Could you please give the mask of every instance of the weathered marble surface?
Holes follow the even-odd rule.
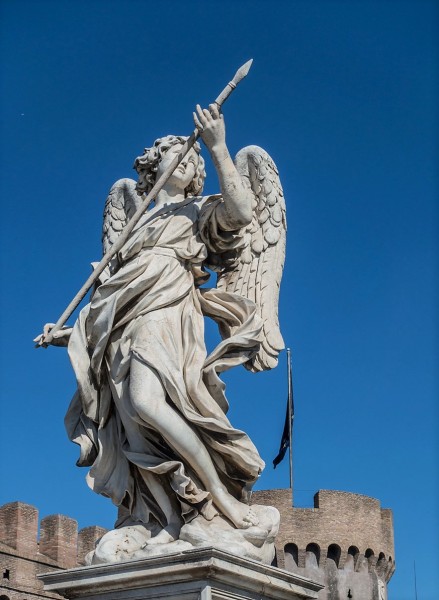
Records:
[[[259,521],[258,525],[242,529],[238,529],[220,515],[215,516],[212,521],[208,521],[200,515],[181,529],[179,539],[171,542],[157,545],[148,545],[148,541],[154,538],[154,534],[145,525],[139,524],[130,525],[113,530],[105,534],[101,539],[95,551],[90,552],[86,559],[86,564],[102,564],[156,556],[164,556],[178,552],[198,548],[212,547],[247,558],[260,561],[266,564],[271,564],[275,554],[274,541],[279,529],[280,518],[277,509],[271,507],[252,505],[253,510]]]
[[[39,576],[44,582],[46,591],[56,592],[69,599],[94,600],[125,600],[162,598],[168,600],[227,600],[296,600],[317,599],[321,585],[303,577],[219,550],[206,548],[180,552],[164,557],[157,557],[112,564],[98,565],[45,574]]]
[[[271,509],[249,507],[250,491],[265,465],[247,434],[234,428],[226,416],[228,405],[219,373],[239,364],[254,372],[274,367],[283,344],[277,317],[277,304],[285,251],[285,204],[276,166],[262,149],[252,146],[242,149],[233,163],[226,145],[224,119],[214,104],[208,110],[198,107],[194,119],[215,166],[221,194],[202,197],[205,171],[198,144],[187,154],[156,196],[154,207],[146,212],[100,278],[88,305],[81,312],[76,324],[57,333],[52,345],[67,345],[78,386],[65,420],[68,436],[82,448],[78,465],[91,467],[86,480],[91,488],[127,510],[129,521],[120,520],[96,551],[95,561],[119,561],[122,542],[132,558],[141,550],[145,555],[166,554],[173,548],[204,545],[213,540],[241,554],[270,563],[275,522]],[[140,181],[120,180],[112,188],[104,208],[103,253],[114,243],[135,209],[139,194],[148,192],[178,154],[186,138],[171,136],[159,139],[134,162]],[[204,338],[204,316],[217,321],[223,341],[207,356]],[[207,276],[204,266],[218,271],[217,288],[200,289]],[[43,345],[50,323],[36,341]],[[141,522],[130,529],[120,529]]]

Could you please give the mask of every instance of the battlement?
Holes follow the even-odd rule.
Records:
[[[38,511],[34,506],[19,502],[11,502],[0,507],[0,566],[3,576],[0,582],[1,593],[12,600],[22,600],[24,593],[26,598],[37,597],[57,598],[57,594],[43,592],[43,584],[36,578],[37,574],[54,570],[70,568],[84,564],[85,555],[94,549],[95,543],[107,530],[96,526],[85,528],[79,531],[76,520],[60,514],[44,517],[38,527]]]
[[[379,598],[379,587],[390,580],[395,568],[392,512],[388,509],[382,509],[378,500],[367,496],[345,492],[329,490],[320,490],[314,495],[314,508],[297,508],[292,506],[290,489],[278,489],[253,492],[252,503],[274,506],[279,510],[281,517],[279,534],[276,539],[276,559],[279,567],[314,579],[326,585],[326,589],[318,598],[331,598],[331,587],[347,594],[360,590],[354,597],[359,598]]]
[[[281,514],[280,529],[275,542],[277,566],[322,584],[326,587],[319,593],[319,600],[333,600],[341,598],[355,598],[359,600],[375,600],[386,598],[386,585],[395,570],[392,512],[388,509],[382,509],[378,500],[362,495],[322,489],[314,495],[314,508],[296,508],[291,505],[291,491],[286,489],[254,491],[252,503],[275,506]],[[70,568],[84,564],[85,555],[94,549],[96,542],[107,530],[92,525],[79,531],[75,520],[60,514],[44,517],[38,527],[38,510],[33,506],[20,502],[11,502],[0,507],[0,572],[4,573],[0,585],[0,594],[8,600],[35,600],[43,598],[59,599],[58,594],[45,591],[37,575],[49,571]]]

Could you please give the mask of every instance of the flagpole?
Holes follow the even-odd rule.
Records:
[[[287,368],[288,388],[287,401],[284,425],[281,441],[278,453],[273,462],[273,467],[276,468],[279,463],[284,459],[287,449],[289,449],[289,487],[291,490],[291,500],[292,506],[294,501],[293,490],[293,461],[292,436],[294,413],[293,380],[292,382],[292,369],[291,350],[287,347]]]
[[[415,600],[418,600],[417,587],[416,567],[416,564],[415,559],[413,564],[414,566],[414,580],[415,596]]]
[[[291,497],[292,505],[294,504],[293,481],[293,461],[292,438],[292,430],[293,408],[293,396],[292,373],[291,354],[291,350],[287,347],[287,365],[288,387],[288,421],[289,427],[288,431],[289,439],[289,466]]]

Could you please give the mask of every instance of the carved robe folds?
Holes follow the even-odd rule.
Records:
[[[264,465],[255,447],[246,434],[233,428],[226,416],[228,404],[224,394],[225,387],[217,373],[247,361],[259,348],[262,325],[253,302],[235,294],[214,289],[200,289],[195,285],[207,277],[201,268],[211,252],[216,254],[235,249],[243,243],[240,232],[224,232],[217,222],[216,209],[221,201],[220,197],[190,198],[167,209],[153,209],[144,216],[119,254],[120,267],[115,274],[106,278],[96,290],[90,303],[82,311],[70,339],[69,353],[79,386],[66,415],[66,426],[70,439],[82,447],[78,465],[91,467],[87,477],[88,483],[95,492],[110,497],[115,504],[126,506],[133,519],[147,523],[152,515],[163,528],[167,521],[154,496],[154,486],[145,486],[145,478],[152,477],[172,498],[187,523],[200,513],[210,519],[216,514],[209,495],[193,470],[164,439],[141,419],[132,406],[128,391],[131,362],[140,360],[154,370],[167,393],[168,402],[195,430],[210,454],[221,480],[233,496],[244,501]],[[203,314],[212,317],[219,325],[223,340],[207,358],[205,348]]]

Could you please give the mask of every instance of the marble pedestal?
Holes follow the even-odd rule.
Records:
[[[95,565],[44,574],[39,576],[44,581],[45,590],[58,593],[69,599],[94,600],[148,600],[152,599],[175,600],[275,600],[316,599],[319,591],[323,586],[303,577],[213,548],[202,548],[182,552],[162,557],[156,557],[103,565]]]

